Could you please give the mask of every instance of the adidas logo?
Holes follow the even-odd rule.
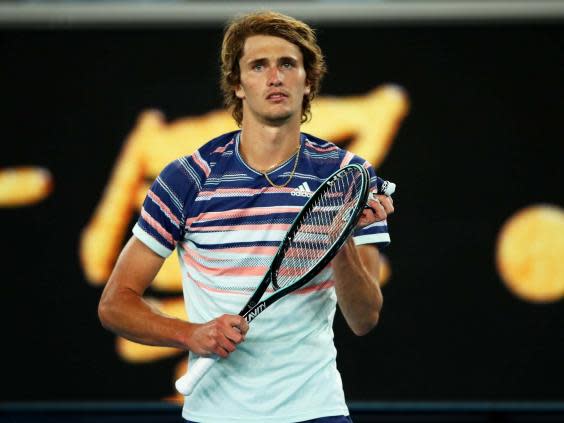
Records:
[[[313,194],[307,182],[304,182],[293,190],[291,193],[292,196],[294,196],[311,197]]]

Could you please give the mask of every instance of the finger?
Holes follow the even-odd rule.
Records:
[[[376,211],[374,208],[367,206],[363,211],[361,215],[361,219],[363,219],[369,221],[373,219],[376,213]]]
[[[220,350],[222,349],[226,351],[227,353],[228,354],[236,350],[236,345],[232,342],[225,336],[221,336],[218,340],[218,345]]]
[[[236,315],[224,315],[220,317],[223,333],[232,341],[236,343],[243,342],[246,334],[249,328],[249,325],[243,317]]]
[[[240,332],[243,336],[248,332],[249,328],[248,322],[243,317],[239,316],[233,316],[232,315],[233,319],[230,323],[232,327],[236,327]]]
[[[386,210],[381,202],[379,198],[375,197],[374,201],[370,201],[369,204],[370,208],[374,211],[374,218],[373,222],[378,221],[385,220],[387,216],[387,214]]]
[[[375,218],[376,215],[375,210],[369,207],[364,209],[359,220],[359,221],[358,225],[362,227],[367,225],[375,221],[376,217]]]
[[[230,352],[221,347],[217,347],[213,352],[214,354],[219,356],[222,358],[226,358],[229,356]]]
[[[226,330],[224,335],[225,335],[227,339],[236,344],[240,343],[244,340],[244,336],[238,327],[231,327]]]
[[[207,342],[205,347],[204,348],[205,351],[199,354],[203,356],[210,356],[215,354],[221,357],[225,357],[226,352],[224,348],[221,347],[221,345],[216,336],[212,336],[212,338]]]
[[[382,196],[378,196],[379,201],[382,206],[387,214],[390,214],[394,212],[393,199],[390,197],[386,197],[388,196],[380,195]]]

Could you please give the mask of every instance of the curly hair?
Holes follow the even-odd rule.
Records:
[[[239,126],[241,126],[243,117],[243,110],[242,99],[238,98],[235,93],[236,88],[240,83],[240,74],[239,61],[242,55],[246,39],[251,36],[258,35],[267,35],[282,38],[299,47],[303,57],[307,83],[310,85],[310,93],[303,97],[301,123],[305,122],[311,118],[311,102],[319,91],[322,78],[326,72],[326,64],[321,50],[317,42],[314,30],[307,24],[294,18],[273,11],[264,11],[243,15],[230,22],[225,28],[221,54],[221,88],[224,98],[224,103],[231,111],[233,117]]]

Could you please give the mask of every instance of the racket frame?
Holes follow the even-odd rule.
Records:
[[[368,171],[362,166],[357,164],[350,164],[336,171],[323,182],[305,204],[300,212],[295,218],[274,256],[267,272],[257,288],[239,314],[249,323],[270,305],[287,294],[298,289],[303,286],[316,276],[334,257],[355,228],[368,199],[370,182]],[[363,176],[360,180],[362,185],[360,189],[361,197],[357,204],[350,214],[348,222],[340,236],[327,250],[321,260],[296,282],[286,287],[278,289],[266,299],[260,300],[270,285],[276,286],[275,272],[273,270],[279,266],[284,257],[284,250],[292,239],[301,225],[302,218],[312,208],[316,201],[320,197],[339,175],[352,168],[358,169]]]

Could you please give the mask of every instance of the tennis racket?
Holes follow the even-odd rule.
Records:
[[[273,303],[306,284],[319,273],[336,254],[354,229],[367,202],[369,194],[369,175],[366,169],[355,163],[339,169],[320,185],[295,219],[280,245],[262,281],[239,314],[249,323]],[[184,395],[190,395],[197,384],[219,357],[199,357],[187,373],[177,380],[175,384],[177,390]],[[377,185],[378,191],[390,195],[395,189],[395,184],[379,179]],[[268,287],[272,287],[273,294],[265,299],[261,299]]]

